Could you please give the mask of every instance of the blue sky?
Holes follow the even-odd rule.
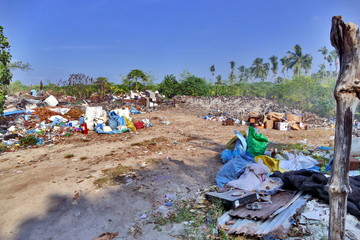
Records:
[[[215,64],[216,74],[226,79],[230,71],[230,61],[235,61],[237,67],[241,65],[250,66],[255,58],[260,57],[267,61],[273,54],[281,58],[296,44],[301,44],[304,54],[309,53],[313,56],[313,73],[323,60],[322,55],[317,50],[324,46],[333,51],[329,38],[332,16],[341,15],[345,21],[360,24],[360,0],[225,0],[76,0],[1,0],[0,25],[4,26],[4,33],[10,40],[12,59],[30,63],[34,71],[26,72],[14,71],[13,81],[20,80],[26,84],[39,84],[40,80],[56,83],[61,79],[65,80],[73,73],[83,73],[92,77],[108,77],[111,82],[120,83],[122,77],[135,67],[154,76],[157,83],[162,81],[164,75],[171,74],[177,76],[185,70],[197,76],[211,79],[210,66]]]

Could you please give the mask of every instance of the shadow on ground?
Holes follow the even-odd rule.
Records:
[[[215,177],[222,165],[218,157],[208,158],[203,158],[197,157],[198,163],[194,163],[191,159],[185,162],[181,160],[173,159],[164,160],[159,163],[153,165],[147,169],[139,171],[138,176],[130,184],[124,185],[112,186],[105,189],[101,189],[85,195],[81,195],[77,201],[73,201],[73,196],[59,195],[53,195],[49,196],[47,209],[45,215],[31,217],[24,220],[19,226],[15,240],[88,240],[93,239],[105,232],[119,232],[119,236],[114,239],[134,239],[133,236],[128,234],[128,229],[136,224],[145,227],[150,218],[142,219],[140,216],[145,213],[150,216],[152,211],[160,206],[164,206],[164,194],[171,194],[176,195],[178,200],[189,198],[194,198],[195,194],[198,190],[215,184]],[[163,240],[176,239],[176,232],[160,232],[156,230],[151,230],[146,232],[142,232],[138,239],[152,239]]]

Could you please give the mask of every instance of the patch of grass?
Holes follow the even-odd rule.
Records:
[[[308,148],[308,146],[301,144],[276,144],[275,147],[276,148],[288,151],[291,150],[296,150],[300,151],[304,150]]]
[[[68,154],[63,157],[68,159],[71,158],[72,158],[76,155],[73,154]]]
[[[153,229],[161,229],[160,225],[163,226],[172,223],[184,223],[184,232],[180,235],[180,239],[190,239],[223,240],[233,240],[237,239],[237,236],[233,236],[222,230],[217,228],[216,223],[218,218],[224,214],[225,210],[221,201],[222,200],[216,200],[212,203],[205,200],[204,208],[196,208],[200,204],[193,200],[188,200],[186,201],[177,201],[173,203],[176,208],[174,212],[167,215],[167,217],[156,215],[158,216],[153,216],[153,223],[158,225]]]
[[[106,177],[100,178],[94,181],[94,185],[95,185],[98,187],[104,187],[110,185],[116,185],[120,183],[125,179],[127,174],[132,171],[135,171],[131,167],[120,165],[118,167],[112,168],[102,170]]]
[[[132,143],[131,146],[154,146],[158,144],[159,143],[167,142],[168,140],[167,138],[163,137],[156,137],[158,138],[153,138],[149,140],[146,140],[142,142]]]
[[[105,177],[97,179],[93,182],[96,187],[101,188],[106,186],[109,185],[110,179],[109,177]]]
[[[318,161],[319,162],[319,166],[321,169],[321,171],[324,171],[326,167],[330,160],[327,158],[320,156],[312,155],[311,157]]]

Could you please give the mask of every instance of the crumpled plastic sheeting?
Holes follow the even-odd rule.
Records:
[[[225,163],[219,172],[216,177],[216,182],[219,187],[221,187],[230,181],[240,178],[238,177],[246,170],[244,169],[248,164],[255,163],[254,158],[248,153],[246,152],[242,155],[238,155],[232,158],[227,162]]]
[[[234,148],[233,150],[227,149],[221,152],[221,159],[224,164],[226,163],[234,157],[240,155],[246,157],[245,155],[247,146],[247,142],[243,135],[239,132],[235,130],[234,131],[235,135],[237,138],[237,139],[235,143]],[[233,140],[234,139],[230,140],[233,141]]]
[[[265,180],[266,176],[266,174],[270,172],[270,169],[265,165],[263,163],[261,159],[259,159],[257,163],[250,164],[245,167],[245,172],[236,180],[231,181],[227,183],[227,186],[250,191],[253,190],[257,190],[262,184]]]
[[[289,170],[294,171],[304,169],[310,169],[319,164],[320,163],[316,160],[308,156],[302,155],[296,155],[289,153],[285,154],[288,156],[288,160],[282,157],[281,155],[277,154],[275,157],[275,158],[280,160],[280,168]]]

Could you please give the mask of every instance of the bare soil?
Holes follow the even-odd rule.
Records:
[[[149,118],[154,127],[139,130],[138,134],[132,133],[109,135],[99,135],[93,132],[86,135],[78,133],[69,137],[64,137],[60,143],[3,154],[0,159],[0,239],[29,240],[70,240],[90,240],[106,232],[119,232],[117,239],[177,239],[181,231],[181,224],[170,224],[163,227],[161,231],[154,229],[155,225],[148,222],[149,217],[154,210],[166,211],[165,202],[164,195],[175,195],[177,200],[194,198],[199,190],[215,184],[215,176],[222,166],[219,155],[227,143],[234,135],[233,130],[247,130],[246,126],[241,125],[229,126],[222,126],[220,122],[207,121],[182,108],[173,108],[134,116],[134,121]],[[305,139],[309,145],[319,146],[331,144],[334,131],[321,129],[310,129],[306,131],[283,131],[260,129],[272,143],[295,144]],[[112,183],[101,185],[108,175],[106,169],[114,168],[120,165],[131,167],[134,171],[131,178],[120,178],[116,184]],[[165,125],[162,121],[169,121],[171,125]]]

